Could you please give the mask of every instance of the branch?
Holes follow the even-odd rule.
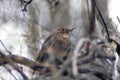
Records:
[[[0,65],[8,64],[10,62],[5,58],[11,59],[9,60],[13,60],[11,61],[19,64],[21,64],[30,68],[34,70],[38,70],[39,72],[39,69],[44,68],[48,68],[49,66],[45,64],[39,63],[36,62],[21,56],[15,55],[8,55],[4,57],[0,56]]]
[[[10,59],[5,56],[7,55],[4,55],[1,51],[0,53],[2,59],[3,57],[5,61],[6,62],[4,63],[9,62],[9,65],[13,67],[16,71],[20,73],[23,78],[23,80],[28,80],[28,77],[20,70],[18,65],[13,63],[14,62]]]
[[[27,1],[29,2],[21,0],[21,2],[24,2],[25,4],[24,8],[21,10],[27,12],[27,6],[33,1],[31,0]]]
[[[117,18],[120,24],[120,20],[118,16],[117,17]]]
[[[93,31],[94,33],[95,27],[95,0],[91,0],[92,3],[91,4],[92,12],[91,10],[90,21],[90,28],[89,33],[91,38]]]
[[[107,37],[110,38],[110,37],[106,23],[98,7],[96,3],[96,0],[95,2],[95,6],[98,12],[98,14],[99,14],[101,19],[103,23],[107,33]]]

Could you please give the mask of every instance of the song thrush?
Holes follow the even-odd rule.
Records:
[[[59,28],[61,29],[57,29],[57,31],[52,34],[46,38],[46,39],[42,45],[41,49],[36,60],[41,63],[45,63],[46,62],[50,64],[52,64],[58,67],[58,66],[62,64],[67,57],[71,49],[71,45],[70,32],[75,28],[70,29],[66,28]]]

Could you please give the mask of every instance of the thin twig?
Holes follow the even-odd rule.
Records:
[[[96,26],[95,25],[95,0],[91,0],[91,7],[92,9],[90,17],[90,28],[89,33],[90,35],[88,36],[92,37],[92,33],[94,32]]]
[[[27,12],[27,7],[32,1],[33,0],[29,0],[28,3],[27,1],[23,9],[21,10]]]
[[[17,80],[15,76],[11,73],[10,69],[7,68],[6,65],[3,65],[4,68],[13,76],[15,80]],[[2,41],[0,39],[0,42],[6,51],[11,55],[11,53],[6,47]]]
[[[120,24],[120,20],[118,16],[117,17],[117,18]]]
[[[77,60],[79,49],[83,44],[85,41],[88,41],[88,39],[80,39],[77,43],[73,52],[72,63],[72,70],[75,77],[78,73],[77,64]],[[80,55],[81,55],[81,54],[80,53]]]
[[[14,63],[13,62],[12,60],[8,58],[1,52],[0,53],[1,57],[6,58],[4,60],[9,62],[9,66],[10,64],[14,69],[20,73],[23,78],[23,80],[28,80],[28,78],[19,68],[19,66]]]
[[[90,13],[89,4],[88,0],[86,0],[87,8],[87,9],[89,20],[90,22]]]
[[[109,32],[105,21],[98,7],[96,3],[96,0],[95,2],[95,6],[98,12],[98,14],[99,14],[102,21],[106,30],[107,36],[109,39],[110,37]]]
[[[6,51],[11,55],[12,54],[6,47],[2,41],[0,39],[0,42]]]
[[[15,80],[17,80],[17,79],[13,73],[11,72],[12,71],[5,66],[7,65],[3,65],[4,68],[12,75]]]

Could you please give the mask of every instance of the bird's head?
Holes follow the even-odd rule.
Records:
[[[68,33],[75,29],[76,28],[67,29],[69,28],[59,28],[57,31],[60,33]]]
[[[58,40],[62,42],[63,44],[66,43],[67,45],[68,41],[70,41],[70,37],[69,33],[76,28],[67,29],[69,28],[60,28],[58,29],[57,30],[57,36],[56,34],[57,40]]]

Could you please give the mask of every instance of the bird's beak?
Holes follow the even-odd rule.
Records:
[[[73,29],[69,29],[69,32],[73,31],[75,28],[71,28]]]

